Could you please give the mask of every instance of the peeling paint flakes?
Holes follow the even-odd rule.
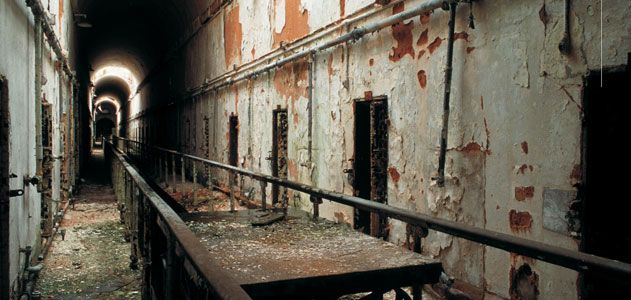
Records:
[[[296,100],[301,97],[307,98],[307,89],[308,63],[301,61],[289,63],[276,70],[274,77],[274,85],[277,92],[286,98]]]
[[[241,51],[242,39],[242,26],[239,19],[239,5],[235,4],[233,8],[228,11],[225,15],[224,26],[224,39],[225,61],[226,67],[230,68],[231,65],[236,62],[241,63],[241,59],[242,55]]]
[[[425,89],[427,85],[427,76],[425,71],[424,70],[420,70],[417,74],[417,77],[420,85],[422,89]]]
[[[300,6],[301,2],[300,0],[285,0],[284,23],[281,30],[274,32],[273,39],[273,46],[276,47],[280,46],[282,42],[289,42],[306,36],[309,32],[309,27],[308,23],[309,17],[309,11],[305,9],[303,11]],[[275,11],[276,17],[280,13],[276,4],[275,7]],[[282,0],[274,0],[277,2]]]
[[[400,180],[400,174],[396,168],[394,167],[389,167],[388,170],[388,172],[390,176],[395,184]]]
[[[467,47],[466,50],[467,54],[469,54],[475,50],[475,47]]]
[[[524,201],[528,199],[532,199],[534,196],[534,186],[521,186],[519,187],[515,187],[514,191],[515,199],[518,201]]]
[[[427,12],[420,15],[420,23],[423,25],[425,25],[429,23],[431,18],[431,13],[433,12]]]
[[[415,56],[415,50],[413,46],[413,37],[412,30],[414,26],[414,22],[413,20],[406,23],[402,22],[392,25],[392,29],[393,37],[397,43],[396,47],[392,47],[392,53],[389,57],[391,61],[396,62],[402,59],[404,56],[409,54],[414,60]],[[404,11],[404,2],[398,4],[393,7],[393,14],[395,14]]]
[[[442,43],[442,39],[440,37],[436,37],[436,39],[432,42],[429,44],[427,49],[429,50],[430,54],[434,54],[432,53],[435,52],[438,47],[440,47],[441,43]]]
[[[346,4],[346,0],[340,0],[340,17],[344,17],[345,13],[346,15],[345,8]]]
[[[428,43],[428,29],[425,29],[421,34],[418,40],[417,41],[417,46],[422,46]]]
[[[532,215],[528,212],[518,212],[514,209],[509,212],[509,221],[510,227],[513,231],[517,232],[522,231],[529,231],[532,226]]]

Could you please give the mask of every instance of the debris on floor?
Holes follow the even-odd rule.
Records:
[[[130,244],[124,240],[124,227],[120,222],[114,194],[110,187],[98,185],[87,185],[82,188],[79,196],[68,210],[61,225],[61,230],[65,232],[63,240],[61,235],[57,235],[44,262],[45,267],[40,276],[36,289],[42,294],[44,299],[140,299],[141,281],[140,272],[129,269]]]

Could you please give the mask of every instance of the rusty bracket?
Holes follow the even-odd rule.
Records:
[[[313,219],[316,220],[319,218],[319,205],[323,203],[322,198],[311,195],[310,198],[310,202],[313,203]]]

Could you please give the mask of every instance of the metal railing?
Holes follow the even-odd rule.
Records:
[[[445,233],[479,243],[581,272],[590,271],[627,278],[631,278],[631,264],[546,244],[539,242],[443,219],[437,218],[427,215],[360,198],[322,189],[304,184],[263,174],[183,153],[119,137],[114,137],[115,143],[129,154],[145,164],[152,164],[166,167],[162,174],[169,174],[169,164],[156,163],[156,161],[173,161],[171,172],[174,179],[177,171],[175,162],[179,160],[181,164],[180,173],[184,182],[186,174],[184,166],[187,159],[191,162],[195,173],[197,163],[227,171],[232,175],[238,174],[260,181],[262,192],[262,206],[266,207],[265,186],[269,183],[305,193],[310,195],[314,208],[314,217],[317,217],[318,207],[324,199],[372,212],[408,223],[413,226],[421,228],[423,233],[422,237],[426,236],[429,229]],[[414,244],[420,244],[420,237]],[[227,176],[231,180],[236,176]],[[197,176],[193,174],[195,181]],[[230,201],[234,201],[233,195]]]
[[[132,246],[132,268],[140,261],[143,266],[143,299],[251,299],[236,281],[216,264],[205,248],[176,212],[166,203],[135,168],[128,161],[128,157],[117,149],[109,142],[105,142],[106,159],[111,160],[112,170],[112,182],[116,192],[123,221],[127,228]]]

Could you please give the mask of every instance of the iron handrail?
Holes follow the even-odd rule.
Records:
[[[207,282],[215,299],[246,300],[252,299],[235,280],[228,274],[222,270],[220,266],[215,263],[199,240],[180,217],[156,192],[145,180],[142,176],[132,165],[128,163],[124,155],[116,148],[114,144],[108,141],[107,144],[117,151],[112,151],[141,192],[151,204],[170,231],[172,235],[177,241],[181,249],[190,260],[191,264]]]
[[[168,149],[120,137],[114,136],[114,138],[148,147],[232,172],[261,181],[278,185],[308,194],[320,198],[381,214],[410,224],[427,228],[521,255],[533,258],[580,272],[591,271],[620,275],[631,278],[631,264],[578,251],[572,250],[506,234],[451,221],[433,217],[426,214],[411,211],[353,196],[343,194],[276,177],[271,176],[226,164]]]

